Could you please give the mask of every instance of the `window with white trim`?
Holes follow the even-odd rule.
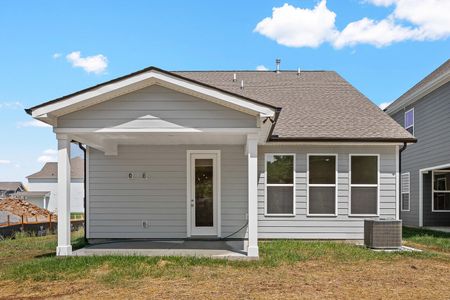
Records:
[[[410,174],[408,171],[407,173],[403,173],[401,176],[401,210],[404,211],[410,211]]]
[[[450,212],[450,184],[449,186],[450,178],[450,170],[436,170],[432,172],[432,188],[433,186],[432,193],[432,212]]]
[[[308,156],[308,214],[321,216],[332,215],[336,215],[337,210],[336,203],[337,196],[336,192],[337,170],[337,155],[331,154],[332,155],[324,154],[312,154]]]
[[[414,135],[414,108],[411,109],[405,112],[404,119],[404,128],[409,132]]]
[[[378,215],[378,155],[350,155],[350,215]]]
[[[266,166],[266,200],[265,211],[266,215],[295,215],[295,173],[294,169],[295,161],[295,154],[266,154],[266,158],[265,162]]]

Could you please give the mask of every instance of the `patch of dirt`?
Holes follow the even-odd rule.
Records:
[[[179,276],[168,278],[157,278],[147,277],[136,280],[129,280],[117,285],[109,285],[89,276],[96,274],[87,274],[85,279],[72,281],[28,282],[0,281],[0,299],[19,298],[63,298],[67,299],[110,298],[202,299],[281,299],[322,299],[326,298],[343,299],[448,299],[450,294],[450,262],[441,260],[406,258],[399,260],[343,263],[343,262],[310,261],[270,268],[251,268],[224,266],[199,266],[190,269],[189,276]]]

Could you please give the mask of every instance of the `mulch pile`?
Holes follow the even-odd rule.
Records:
[[[49,220],[50,216],[52,221],[56,221],[56,215],[47,210],[21,199],[13,198],[7,198],[0,201],[0,212],[6,212],[13,215],[19,216],[23,216],[29,222],[33,222],[37,220],[39,222],[44,222]]]

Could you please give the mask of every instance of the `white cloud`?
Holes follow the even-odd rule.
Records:
[[[105,72],[108,65],[108,61],[107,57],[101,54],[96,55],[92,56],[81,57],[81,51],[75,51],[70,53],[65,58],[71,63],[73,67],[80,67],[88,73],[92,73],[99,74]]]
[[[348,24],[340,32],[336,27],[335,22],[336,14],[327,8],[326,0],[322,0],[312,9],[304,9],[285,4],[281,7],[273,8],[272,16],[264,19],[256,25],[255,31],[276,41],[280,44],[291,47],[317,47],[327,42],[337,48],[362,44],[367,44],[379,47],[387,46],[394,43],[410,40],[419,41],[444,39],[450,36],[450,18],[447,14],[450,10],[450,0],[366,0],[365,2],[373,5],[387,7],[394,6],[393,11],[382,20],[374,20],[366,17]]]
[[[379,103],[379,108],[383,110],[389,106],[392,102],[384,102],[380,104]]]
[[[263,65],[258,65],[256,68],[257,71],[268,71],[269,69]]]
[[[0,165],[3,164],[9,164],[12,162],[9,160],[0,159]]]
[[[336,14],[326,8],[326,0],[321,0],[312,10],[295,7],[286,3],[281,7],[277,8],[273,8],[272,17],[268,17],[259,22],[254,30],[259,33],[276,41],[282,45],[293,47],[317,47],[321,44],[333,38],[336,33],[335,24],[335,20]]]
[[[56,162],[57,160],[57,151],[53,149],[48,149],[44,151],[43,151],[41,155],[39,156],[37,160],[39,163]]]
[[[38,127],[40,128],[51,127],[50,125],[45,123],[38,120],[31,120],[29,121],[20,122],[17,124],[17,128],[32,127]]]
[[[60,53],[55,53],[51,56],[55,59],[57,59],[61,57],[63,55]]]
[[[20,109],[24,108],[23,104],[20,102],[16,101],[14,102],[0,102],[0,109]]]
[[[353,46],[359,44],[369,44],[378,47],[387,46],[395,42],[398,42],[413,38],[418,33],[416,29],[407,28],[400,25],[397,25],[393,19],[385,19],[380,21],[376,21],[366,18],[348,24],[332,43],[337,48],[341,48],[347,46]]]

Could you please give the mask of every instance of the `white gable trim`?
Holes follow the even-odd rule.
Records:
[[[265,105],[256,103],[246,99],[223,92],[183,79],[153,70],[149,71],[108,84],[99,87],[71,97],[37,108],[32,111],[32,116],[48,123],[52,123],[54,118],[94,105],[143,88],[156,84],[191,95],[253,115],[264,117],[273,117],[276,110]]]

